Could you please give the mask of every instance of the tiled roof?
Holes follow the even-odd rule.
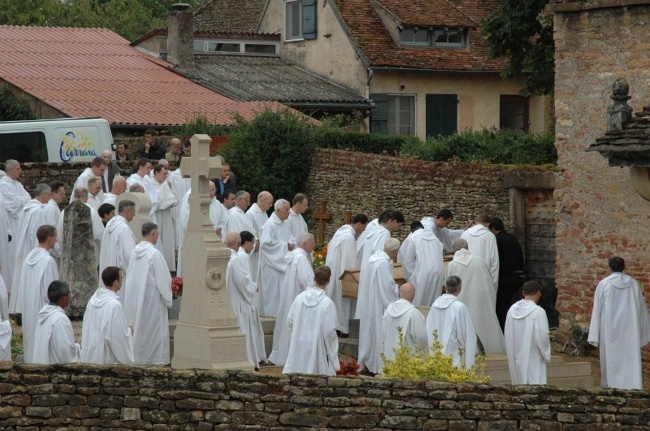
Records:
[[[368,101],[352,90],[335,84],[277,57],[239,56],[231,55],[195,55],[195,70],[178,70],[179,72],[196,82],[217,92],[238,100],[274,100],[289,104],[310,103],[335,104],[364,104],[370,106]]]
[[[472,20],[471,16],[466,13],[462,8],[454,6],[454,2],[450,0],[411,0],[407,1],[399,0],[375,0],[377,4],[381,7],[401,25],[412,26],[437,26],[460,27],[472,28],[477,27],[478,23]],[[458,3],[463,6],[470,2],[472,6],[476,6],[476,1],[463,1]]]
[[[172,71],[173,65],[146,55],[129,46],[129,42],[110,30],[97,29],[0,26],[0,79],[5,81],[28,93],[69,117],[104,117],[112,124],[183,125],[199,111],[220,124],[230,124],[235,113],[248,118],[265,106],[282,106],[271,102],[246,102],[234,101],[190,81]]]
[[[379,67],[390,67],[453,71],[499,72],[505,64],[505,60],[488,60],[485,42],[479,28],[472,28],[469,33],[469,48],[426,48],[398,46],[387,31],[377,12],[371,4],[371,0],[335,0],[336,5],[345,23],[352,38],[363,54],[370,66]],[[498,6],[500,0],[410,0],[406,1],[396,0],[381,0],[381,6],[389,11],[392,16],[409,25],[415,25],[417,13],[422,12],[423,5],[427,5],[440,16],[448,15],[458,17],[466,15],[473,26],[481,22],[484,17]],[[436,14],[423,12],[423,22],[430,20]],[[456,25],[457,21],[452,20],[447,26]],[[438,24],[428,23],[432,26]]]
[[[206,0],[203,5],[196,9],[194,13],[194,31],[242,32],[256,32],[264,10],[267,0]]]

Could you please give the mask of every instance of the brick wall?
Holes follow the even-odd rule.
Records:
[[[120,366],[62,365],[52,366],[18,365],[3,361],[0,365],[0,429],[19,429],[25,431],[60,429],[88,430],[102,428],[112,429],[187,430],[290,430],[294,429],[453,430],[521,430],[592,431],[596,429],[643,430],[650,424],[650,393],[639,391],[563,389],[541,386],[521,387],[400,381],[368,378],[301,376],[276,376],[240,371],[220,372],[204,370],[172,370],[166,367],[136,368]]]
[[[650,203],[638,196],[631,187],[628,168],[610,168],[606,159],[595,153],[585,153],[585,149],[606,131],[606,109],[611,103],[611,87],[616,77],[625,77],[630,84],[632,99],[628,102],[637,111],[650,102],[650,81],[648,77],[650,58],[647,41],[650,19],[650,5],[619,6],[638,2],[627,1],[552,2],[551,9],[555,11],[554,29],[556,52],[555,85],[556,141],[559,159],[555,193],[557,226],[557,249],[556,282],[559,290],[558,309],[567,314],[582,313],[588,317],[591,311],[593,292],[598,281],[609,273],[606,259],[618,254],[626,260],[627,272],[638,279],[644,287],[647,296],[650,292],[650,277],[647,270],[650,265],[650,230],[649,217]]]
[[[511,203],[508,189],[503,184],[505,176],[526,178],[536,173],[550,171],[550,167],[514,166],[495,165],[484,163],[459,163],[424,162],[420,160],[334,150],[319,149],[316,153],[306,189],[310,202],[310,214],[317,213],[320,201],[327,201],[327,211],[333,218],[327,223],[325,237],[327,241],[344,221],[344,213],[349,210],[354,215],[360,212],[366,213],[373,220],[384,210],[400,210],[404,213],[407,223],[396,236],[402,240],[408,233],[408,223],[427,215],[434,215],[440,208],[450,208],[455,213],[453,228],[463,228],[466,222],[473,219],[482,212],[501,217],[509,225]],[[316,232],[318,224],[311,217],[307,217],[311,232]]]

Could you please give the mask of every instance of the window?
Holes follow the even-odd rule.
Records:
[[[194,52],[199,53],[235,54],[245,55],[246,54],[258,56],[279,56],[279,42],[271,41],[252,41],[232,40],[228,39],[224,40],[194,39]]]
[[[500,95],[500,129],[514,129],[528,131],[529,127],[529,114],[528,99],[524,97],[516,95]]]
[[[285,0],[285,40],[307,40],[316,38],[316,12],[317,0]]]
[[[375,105],[371,113],[371,133],[396,134],[415,135],[415,96],[396,96],[384,94],[371,94],[371,98]]]
[[[46,141],[44,133],[40,131],[32,132],[16,132],[0,134],[0,156],[3,160],[14,159],[23,162],[44,162],[48,161],[48,157]]]
[[[426,29],[418,29],[416,28],[412,29],[408,28],[400,31],[400,40],[403,44],[408,45],[420,45],[429,46],[430,44],[429,31]]]
[[[430,29],[414,27],[412,28],[406,28],[399,31],[399,37],[402,45],[411,46],[442,47],[468,47],[468,30],[464,28],[436,28]]]

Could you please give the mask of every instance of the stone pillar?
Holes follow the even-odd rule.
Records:
[[[75,200],[65,208],[62,232],[57,233],[63,237],[61,241],[62,247],[60,265],[60,279],[69,283],[71,294],[71,303],[67,310],[69,316],[75,318],[82,318],[88,301],[98,287],[97,257],[96,256],[90,207],[81,201]]]
[[[237,319],[231,307],[230,299],[225,286],[227,265],[230,257],[230,252],[217,237],[209,217],[209,205],[208,180],[219,176],[221,164],[217,157],[209,157],[209,152],[211,139],[208,135],[194,135],[191,139],[191,157],[184,157],[181,162],[181,171],[184,177],[192,177],[191,193],[189,201],[190,213],[182,250],[184,288],[180,314],[174,334],[174,354],[172,361],[172,368],[237,369],[253,369],[253,365],[247,360],[245,335],[239,331]]]
[[[631,97],[629,94],[629,85],[626,79],[622,78],[617,78],[612,87],[612,92],[613,94],[611,98],[613,101],[612,105],[607,110],[608,114],[607,123],[607,132],[618,131],[622,131],[624,126],[632,119],[632,108],[626,103]]]
[[[141,230],[144,223],[151,221],[150,212],[152,204],[148,194],[139,192],[134,193],[126,192],[118,196],[115,203],[116,213],[121,201],[129,200],[135,203],[135,214],[129,225],[134,234],[136,244],[142,240],[142,234]]]

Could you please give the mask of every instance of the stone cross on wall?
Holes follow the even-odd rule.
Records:
[[[327,213],[327,201],[321,201],[319,211],[318,213],[312,215],[312,218],[318,220],[318,231],[316,240],[320,242],[324,241],[325,226],[325,222],[331,220],[331,215]]]
[[[226,286],[226,269],[231,253],[218,239],[209,218],[209,178],[219,177],[221,166],[219,158],[209,156],[210,137],[206,135],[195,135],[190,139],[192,156],[183,158],[181,162],[181,171],[184,177],[190,177],[192,182],[189,203],[190,212],[187,229],[182,247],[183,275],[184,286],[179,317],[174,335],[174,354],[172,368],[243,369],[253,369],[253,365],[247,360],[245,335],[239,331],[237,319],[232,309]]]

